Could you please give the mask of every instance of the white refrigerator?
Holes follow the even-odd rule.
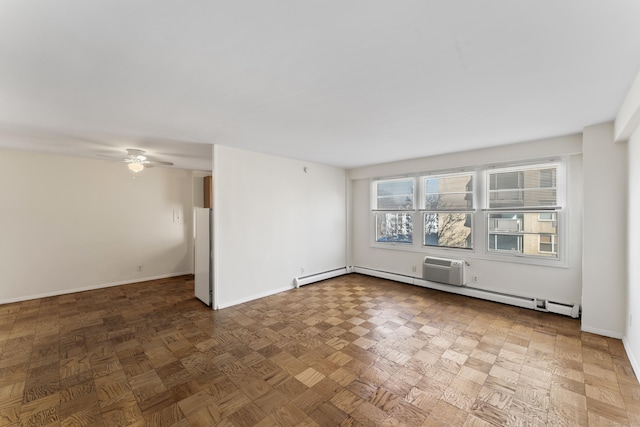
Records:
[[[213,307],[212,255],[211,234],[212,210],[207,208],[196,208],[195,223],[195,253],[194,255],[195,297],[202,301],[208,306]]]

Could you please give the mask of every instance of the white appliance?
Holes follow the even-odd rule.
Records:
[[[212,256],[211,233],[211,228],[212,210],[207,208],[196,208],[195,223],[195,260],[194,264],[195,288],[195,297],[199,299],[207,305],[213,306]]]
[[[424,258],[422,279],[424,280],[448,284],[458,286],[464,286],[464,261],[432,257],[428,256]]]

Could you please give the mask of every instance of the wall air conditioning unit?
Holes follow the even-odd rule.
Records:
[[[465,261],[431,257],[424,257],[422,278],[424,280],[458,286],[464,286],[464,267]]]

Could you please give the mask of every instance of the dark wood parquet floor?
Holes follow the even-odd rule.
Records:
[[[193,298],[193,277],[173,278],[28,301],[0,306],[0,426],[395,426],[587,426],[640,425],[640,388],[620,341],[580,332],[577,319],[501,305],[354,274],[322,282],[215,312]]]

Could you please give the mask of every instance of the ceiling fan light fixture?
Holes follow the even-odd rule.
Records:
[[[141,173],[144,169],[156,166],[174,166],[173,162],[157,160],[149,160],[147,156],[144,155],[146,151],[137,149],[127,149],[127,157],[119,159],[111,156],[98,154],[98,156],[112,159],[116,159],[126,164],[129,170],[137,174]]]
[[[132,162],[133,163],[129,163],[128,166],[129,170],[133,171],[133,172],[137,173],[141,172],[144,168],[144,166],[142,163]]]

